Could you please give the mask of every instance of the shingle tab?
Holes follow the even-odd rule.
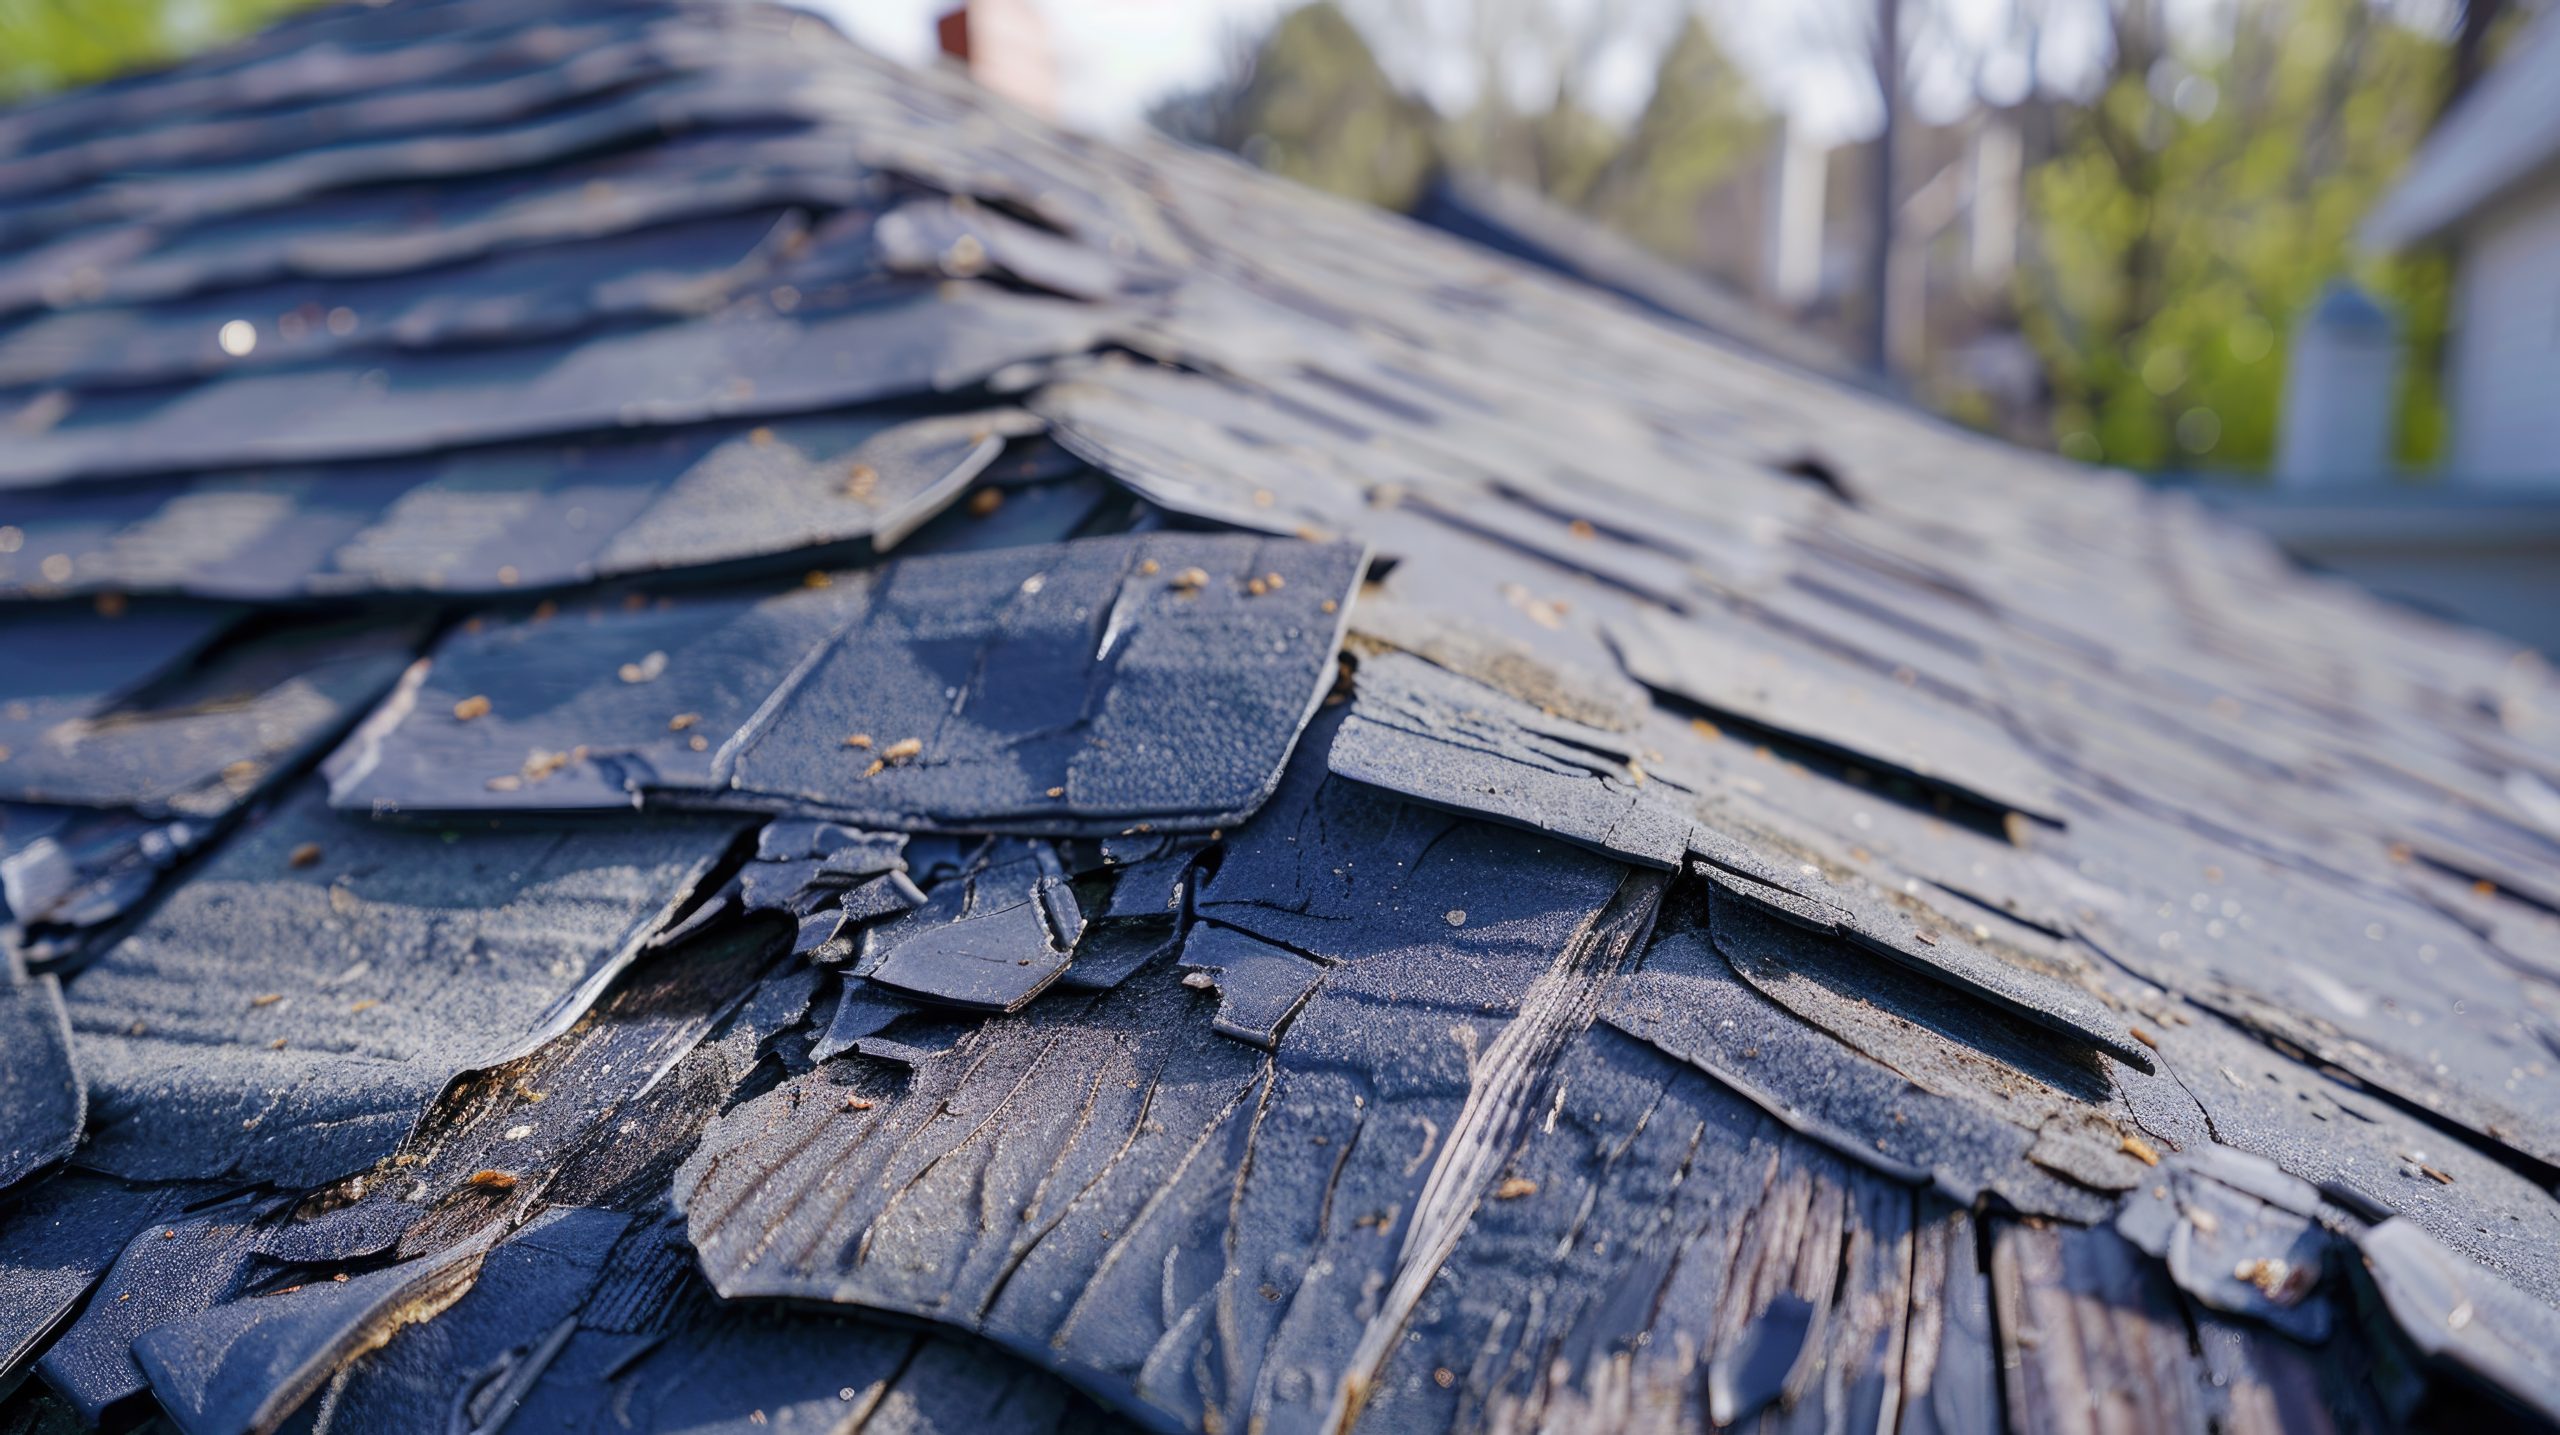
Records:
[[[883,571],[860,618],[808,671],[741,747],[729,772],[736,803],[787,806],[874,828],[1019,831],[1106,836],[1144,823],[1163,830],[1213,828],[1248,815],[1269,793],[1300,727],[1333,680],[1332,660],[1362,557],[1353,546],[1166,535],[906,562]]]
[[[933,395],[974,385],[1005,365],[1088,348],[1098,337],[1099,321],[1080,306],[993,291],[958,300],[910,290],[868,305],[788,316],[743,314],[682,321],[649,329],[528,344],[504,352],[460,347],[374,363],[338,363],[227,378],[189,389],[96,396],[50,432],[13,443],[0,459],[0,489],[192,469],[413,455],[464,441],[487,442],[628,426],[789,414],[870,401]]]
[[[0,1064],[0,1191],[69,1155],[80,1140],[85,1124],[85,1089],[73,1059],[70,1027],[57,978],[50,975],[0,977]]]
[[[93,1117],[87,1163],[136,1178],[225,1175],[313,1183],[360,1168],[395,1148],[433,1095],[462,1070],[505,1060],[573,1022],[732,843],[738,827],[715,819],[665,819],[604,831],[459,832],[340,820],[308,786],[239,834],[128,939],[82,972],[69,991],[76,1055],[91,1082]]]

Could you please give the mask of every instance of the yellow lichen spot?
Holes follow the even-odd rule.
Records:
[[[541,782],[575,761],[583,758],[585,749],[581,748],[565,752],[535,750],[529,754],[519,772],[526,782]]]

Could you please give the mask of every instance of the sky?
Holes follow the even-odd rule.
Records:
[[[1098,134],[1123,133],[1139,125],[1155,101],[1220,77],[1238,46],[1246,46],[1296,0],[1032,0],[1047,16],[1060,71],[1062,120]],[[1872,133],[1877,113],[1874,87],[1858,53],[1872,0],[1735,1],[1711,7],[1716,32],[1775,105],[1820,142],[1835,143]],[[1947,119],[1976,91],[2008,98],[2023,94],[2031,68],[2060,89],[2094,66],[2104,41],[2095,23],[2096,0],[2046,0],[2035,7],[2047,16],[2034,60],[2018,47],[1992,41],[2010,30],[2019,0],[1945,0],[1904,12],[1927,15],[1921,32],[1912,35],[1911,101],[1923,118]],[[1484,0],[1350,0],[1344,8],[1365,22],[1382,62],[1401,82],[1449,113],[1470,104],[1481,73],[1467,33]],[[1622,123],[1639,111],[1650,91],[1655,57],[1688,9],[1689,0],[1534,0],[1569,30],[1605,14],[1615,21],[1581,76],[1578,98],[1605,118]],[[825,15],[864,44],[908,63],[926,63],[934,53],[933,20],[954,0],[792,0]],[[1519,99],[1539,107],[1555,85],[1555,59],[1525,38],[1504,52],[1503,79]],[[2217,0],[2182,0],[2188,8]]]

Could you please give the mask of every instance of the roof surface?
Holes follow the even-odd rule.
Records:
[[[1747,298],[1718,281],[1662,259],[1631,240],[1520,185],[1472,176],[1443,168],[1430,175],[1411,211],[1416,219],[1479,245],[1572,277],[1670,320],[1690,324],[1758,352],[1836,379],[1861,381],[1861,372],[1837,346],[1804,327],[1761,311]]]
[[[901,72],[788,11],[640,0],[414,2],[316,11],[222,54],[0,115],[0,868],[11,927],[0,1009],[0,1346],[16,1421],[164,1414],[181,1431],[1540,1428],[2268,1429],[2560,1415],[2560,696],[2536,659],[2304,577],[2189,503],[1993,444],[1434,234],[1163,143],[1113,147],[1043,129],[946,75]]]
[[[2363,240],[2377,250],[2395,250],[2438,239],[2550,169],[2560,154],[2560,18],[2546,12],[2532,21],[2499,63],[2477,82],[2430,133],[2405,172],[2364,223]]]

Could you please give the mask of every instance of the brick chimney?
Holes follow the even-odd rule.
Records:
[[[1033,0],[966,0],[937,19],[937,36],[942,53],[963,65],[982,86],[1043,118],[1056,117],[1057,66],[1047,27]]]

